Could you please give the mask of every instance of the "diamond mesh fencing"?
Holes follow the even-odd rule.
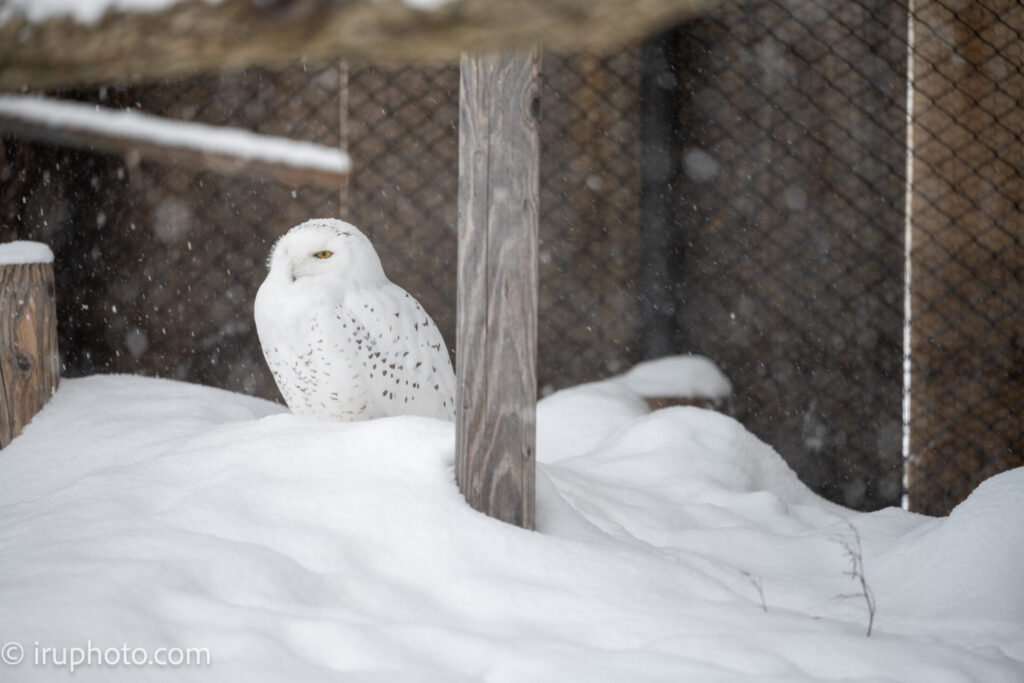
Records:
[[[634,52],[608,57],[546,55],[542,66],[541,185],[539,385],[544,392],[615,373],[640,357],[636,282],[639,253],[639,79]],[[451,346],[455,339],[455,284],[458,165],[458,67],[391,67],[352,65],[349,71],[349,149],[355,170],[351,179],[349,219],[372,237],[392,278],[416,296],[431,313]]]
[[[735,385],[729,410],[753,432],[776,448],[809,486],[835,501],[864,510],[902,503],[932,514],[946,513],[986,476],[1021,463],[1024,142],[1024,10],[1017,1],[947,2],[917,0],[909,19],[907,4],[882,0],[731,0],[649,44],[601,56],[544,54],[542,67],[539,383],[542,393],[612,375],[658,352],[702,353],[716,362]],[[370,235],[390,276],[420,300],[454,346],[458,146],[458,69],[450,65],[307,64],[276,71],[251,69],[141,86],[115,86],[60,95],[179,119],[236,127],[348,149],[353,164],[347,188],[212,172],[128,155],[105,155],[5,137],[0,160],[0,238],[42,239],[56,251],[61,348],[66,376],[102,371],[167,376],[277,398],[252,325],[251,306],[272,240],[307,217],[339,215]],[[649,198],[657,197],[670,220],[653,232]],[[650,99],[651,87],[673,90],[667,110]],[[645,133],[659,115],[667,118],[662,140]]]
[[[910,441],[908,480],[912,502],[923,512],[943,514],[991,474],[1024,464],[1024,164],[1024,3],[1004,1],[957,3],[918,0],[914,11],[913,174],[911,254]]]
[[[682,347],[712,357],[736,384],[736,417],[779,450],[805,482],[828,497],[849,506],[868,509],[900,503],[902,491],[902,378],[906,96],[906,13],[897,2],[867,0],[848,3],[729,2],[683,29],[680,77],[683,127],[680,240],[685,240],[680,276],[679,327]]]

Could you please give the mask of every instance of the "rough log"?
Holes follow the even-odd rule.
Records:
[[[59,379],[59,361],[57,340],[54,273],[51,263],[29,263],[31,264],[0,265],[0,448],[6,447],[50,398],[57,387]]]
[[[280,0],[268,2],[229,0],[213,4],[200,0],[186,0],[162,12],[109,13],[93,26],[81,25],[67,17],[34,24],[17,17],[0,26],[0,89],[19,89],[25,86],[37,89],[163,78],[214,68],[222,70],[253,65],[277,66],[303,58],[312,60],[345,58],[375,61],[445,60],[453,63],[463,51],[489,51],[541,43],[554,49],[606,51],[639,39],[655,30],[672,25],[712,4],[711,0],[452,0],[432,10],[416,9],[402,0]]]
[[[527,528],[534,528],[535,441],[539,191],[538,82],[539,50],[527,52],[466,56],[461,61],[459,141],[459,169],[457,347],[457,411],[456,476],[461,490],[472,507],[499,519]]]

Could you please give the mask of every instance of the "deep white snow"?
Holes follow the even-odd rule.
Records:
[[[43,243],[31,241],[17,240],[12,242],[0,243],[0,265],[10,265],[36,263],[53,263],[53,254],[49,246]]]
[[[242,129],[169,119],[132,110],[116,110],[91,104],[30,95],[0,95],[0,114],[57,128],[68,126],[116,138],[146,141],[163,145],[212,152],[241,158],[335,172],[347,172],[350,164],[349,155],[340,149],[282,137],[258,134]]]
[[[947,518],[933,519],[894,509],[862,515],[823,501],[803,486],[776,453],[727,416],[695,408],[671,408],[653,413],[618,381],[598,382],[556,393],[539,404],[538,532],[510,527],[467,508],[453,480],[454,425],[429,418],[402,417],[342,424],[294,416],[275,404],[196,385],[128,376],[97,376],[64,381],[52,401],[0,456],[0,640],[25,647],[25,662],[0,668],[4,681],[72,680],[62,667],[31,664],[37,647],[202,647],[211,651],[211,666],[177,668],[78,666],[73,680],[148,681],[777,681],[1020,682],[1024,673],[1024,468],[987,480]],[[877,600],[875,631],[867,638],[864,600],[835,598],[856,591],[840,539],[853,539],[852,524],[862,538],[864,573]]]

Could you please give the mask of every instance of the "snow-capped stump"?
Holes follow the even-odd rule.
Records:
[[[644,398],[652,410],[673,406],[684,405],[715,409],[728,414],[732,413],[731,397],[733,389],[730,381],[711,359],[698,355],[675,355],[640,363],[614,380]]]
[[[0,245],[0,448],[6,447],[50,398],[56,389],[59,381],[59,361],[56,328],[55,289],[52,252],[46,245],[36,242],[16,241]]]

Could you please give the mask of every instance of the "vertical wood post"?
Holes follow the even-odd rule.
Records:
[[[349,138],[350,121],[349,92],[349,62],[342,59],[339,63],[339,146],[347,155],[350,151]],[[339,205],[338,216],[350,217],[350,180],[351,168],[339,190]]]
[[[460,78],[457,349],[457,416],[456,475],[458,486],[472,507],[501,520],[530,529],[534,527],[537,302],[538,198],[539,193],[538,90],[539,49],[523,52],[462,56]]]
[[[656,358],[678,352],[677,311],[679,278],[681,212],[680,189],[682,141],[680,114],[681,97],[677,77],[678,69],[681,62],[681,35],[679,29],[672,29],[654,38],[644,46],[641,56],[642,155],[641,164],[642,188],[642,267],[641,271],[644,352],[645,358]]]
[[[59,382],[59,364],[56,323],[54,271],[51,263],[0,265],[0,448],[6,447],[51,397]]]

